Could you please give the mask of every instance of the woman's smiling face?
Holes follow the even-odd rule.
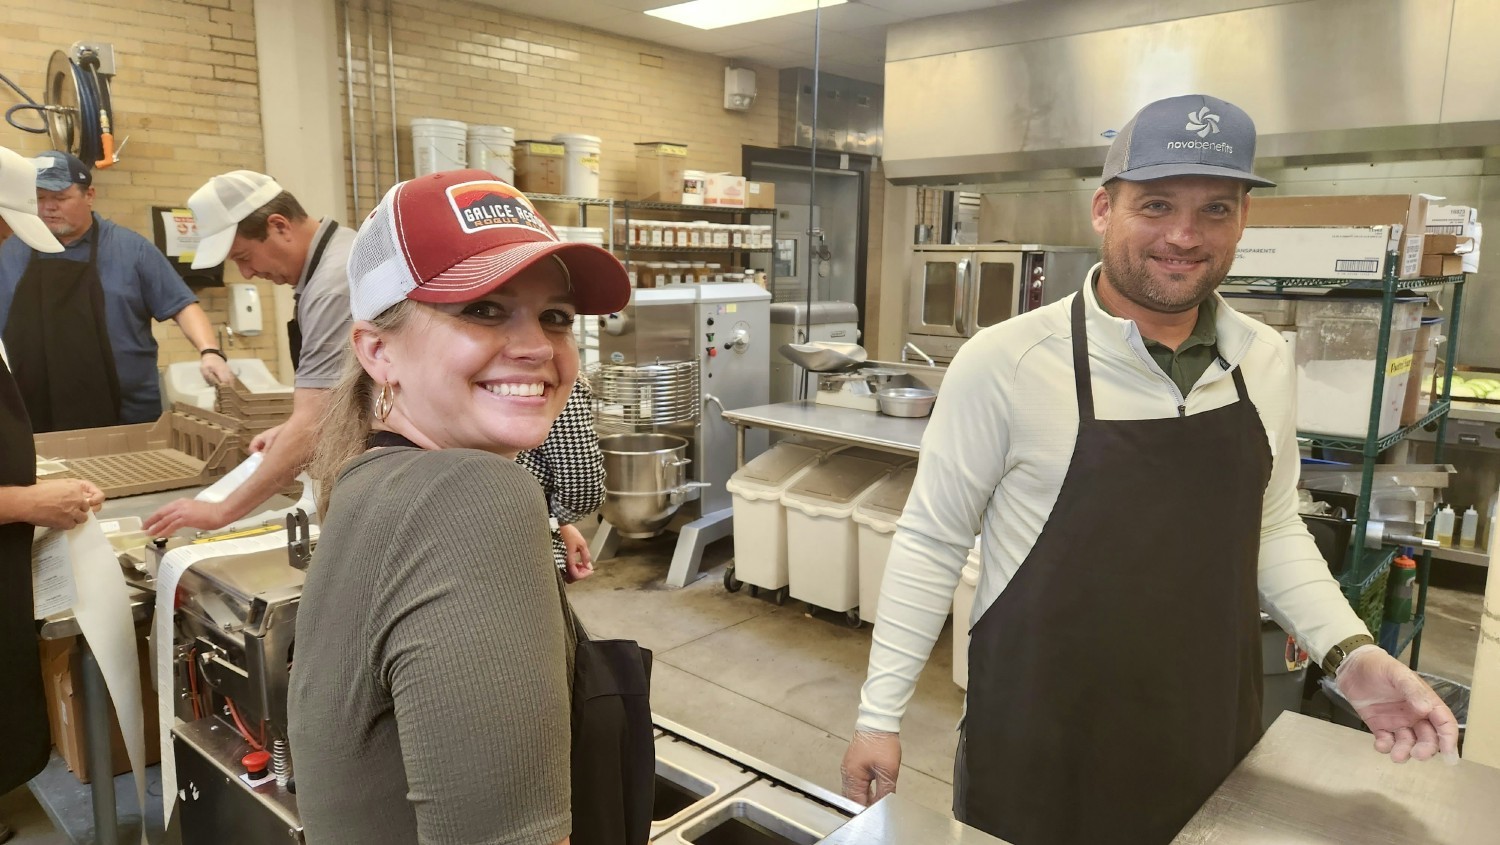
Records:
[[[542,259],[487,295],[464,303],[423,305],[399,332],[377,338],[372,346],[361,346],[361,357],[375,356],[364,364],[378,385],[388,382],[394,392],[394,404],[384,426],[427,448],[473,448],[513,457],[518,451],[540,446],[565,403],[578,374],[579,360],[573,329],[575,311],[567,278],[557,261]],[[362,323],[356,335],[368,330]]]

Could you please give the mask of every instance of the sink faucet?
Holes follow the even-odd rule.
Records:
[[[912,342],[906,342],[901,351],[901,362],[906,363],[908,359],[908,352],[913,353],[925,361],[928,366],[936,366],[935,361],[927,354]]]

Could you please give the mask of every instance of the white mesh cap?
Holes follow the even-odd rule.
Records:
[[[248,170],[238,170],[213,177],[196,191],[187,203],[193,213],[200,238],[192,264],[192,269],[202,269],[216,266],[224,262],[232,246],[238,223],[268,203],[283,191],[282,187],[268,175]]]
[[[596,245],[562,242],[523,193],[489,173],[476,170],[434,172],[393,186],[361,225],[351,250],[348,267],[351,312],[355,320],[370,320],[404,299],[433,303],[465,302],[483,296],[546,257],[553,257],[567,270],[574,304],[580,314],[604,314],[622,309],[631,296],[628,275],[614,255]]]
[[[61,253],[64,248],[37,215],[38,205],[36,196],[38,168],[35,162],[7,148],[0,147],[0,217],[26,245],[40,252]]]

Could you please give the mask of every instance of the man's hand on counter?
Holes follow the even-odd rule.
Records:
[[[151,537],[170,537],[182,528],[194,528],[202,530],[218,530],[233,520],[222,503],[210,503],[187,498],[181,498],[168,503],[149,516],[143,524],[143,530]]]
[[[1427,760],[1439,754],[1451,765],[1457,762],[1458,725],[1454,714],[1425,681],[1408,667],[1376,645],[1365,645],[1353,651],[1339,668],[1336,680],[1338,689],[1374,734],[1376,751],[1390,755],[1394,762],[1403,763],[1410,759]]]
[[[895,790],[901,761],[899,734],[881,731],[856,730],[841,766],[843,793],[846,797],[864,806],[869,806]]]

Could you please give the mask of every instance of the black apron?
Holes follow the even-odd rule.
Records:
[[[25,523],[0,524],[0,691],[0,796],[25,782],[42,770],[48,759],[50,739],[38,649],[37,626],[33,619],[33,595],[30,563],[33,527]],[[28,486],[35,483],[35,451],[25,408],[9,370],[0,362],[0,486]]]
[[[645,845],[651,826],[655,783],[654,733],[649,699],[652,653],[630,640],[592,640],[565,599],[561,574],[557,573],[562,610],[568,616],[576,637],[571,695],[571,785],[573,828],[570,837],[571,845]],[[376,431],[366,441],[370,447],[418,445],[394,432]]]
[[[16,289],[3,335],[17,384],[35,433],[119,425],[122,395],[106,324],[104,296],[97,269],[97,247],[102,236],[95,222],[88,262],[45,257],[34,251]]]
[[[654,740],[649,696],[652,653],[630,640],[591,640],[570,609],[577,640],[571,702],[572,845],[646,845],[652,819],[655,782]]]
[[[971,631],[966,715],[955,773],[955,815],[962,821],[1018,845],[1166,845],[1260,737],[1261,673],[1257,573],[1263,495],[1272,469],[1267,437],[1238,367],[1231,372],[1239,401],[1205,413],[1161,419],[1103,421],[1095,418],[1082,294],[1072,304],[1072,338],[1080,426],[1072,461],[1045,528],[1015,576]]]
[[[297,317],[300,307],[301,292],[294,293],[294,316],[287,324],[289,352],[294,371],[299,367],[301,355],[303,339],[299,321]],[[331,221],[327,230],[315,248],[304,279],[309,281],[318,268],[328,245],[338,226],[337,221]]]

